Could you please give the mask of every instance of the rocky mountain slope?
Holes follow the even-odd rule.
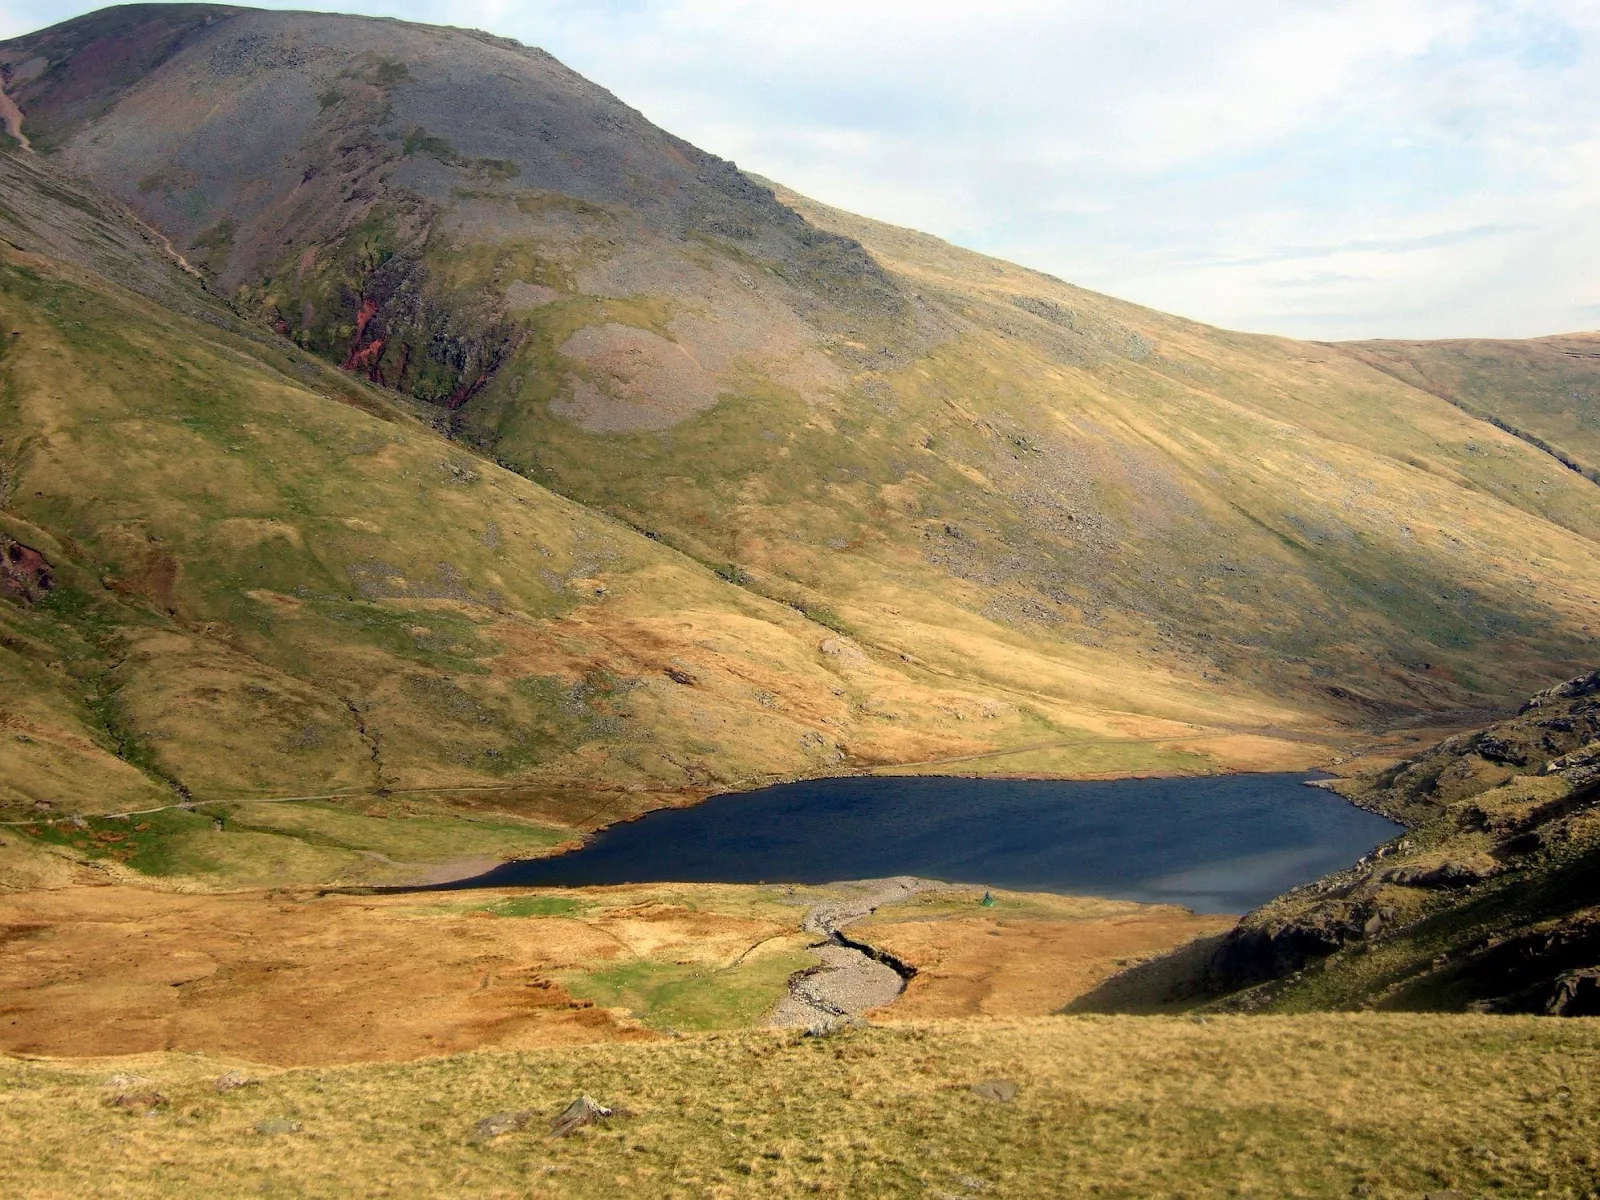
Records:
[[[1501,706],[1586,662],[1600,576],[1596,484],[1580,472],[1600,361],[1527,343],[1408,348],[1412,358],[1523,364],[1456,377],[1397,365],[1399,353],[1227,333],[1125,304],[772,188],[674,137],[539,51],[468,30],[216,6],[135,5],[106,10],[0,45],[6,133],[0,156],[0,517],[6,544],[4,795],[14,810],[101,811],[201,800],[340,794],[476,797],[533,821],[532,840],[724,787],[885,764],[1078,774],[1298,765],[1328,756],[1362,730]],[[308,873],[372,869],[386,815],[298,828]]]
[[[552,828],[583,827],[726,786],[1031,743],[1080,719],[1064,700],[981,687],[860,645],[799,610],[737,586],[680,553],[500,467],[391,406],[382,393],[218,304],[170,259],[161,238],[30,155],[0,155],[0,324],[0,674],[5,680],[0,802],[7,820],[56,838],[36,822],[75,814],[89,822],[55,840],[154,871],[226,870],[238,879],[341,875],[401,860],[486,852],[485,834],[424,835],[431,811],[415,810],[435,790],[479,798],[544,824],[499,829],[488,841],[502,851],[550,844]],[[96,814],[185,804],[336,793],[366,796],[338,821],[294,807],[252,809],[260,837],[246,837],[225,863],[185,849],[213,820],[180,809],[153,814],[144,837],[93,821]],[[1178,745],[1132,743],[1145,762],[1207,762],[1182,744],[1204,735],[1198,699],[1152,673],[1150,694],[1173,715],[1127,718]],[[409,795],[404,836],[371,803],[392,792]],[[282,835],[300,839],[289,862]]]
[[[1349,869],[1288,893],[1251,914],[1216,944],[1138,968],[1081,1004],[1086,1009],[1207,1002],[1225,1008],[1288,1011],[1371,1008],[1600,1015],[1600,672],[1591,672],[1533,696],[1514,718],[1452,737],[1379,773],[1338,781],[1337,791],[1406,825],[1410,830]]]
[[[1428,379],[1355,351],[1226,334],[1076,290],[1049,278],[784,196],[666,133],[539,51],[476,33],[349,18],[200,7],[139,6],[106,11],[9,44],[0,55],[35,145],[128,203],[211,276],[218,292],[321,356],[420,403],[443,427],[557,491],[616,515],[756,591],[833,612],[875,643],[911,643],[952,658],[942,627],[959,620],[989,641],[1025,640],[1069,655],[1084,643],[1158,658],[1189,676],[1232,679],[1346,719],[1499,703],[1577,665],[1600,517],[1592,485],[1548,451],[1453,406]],[[1514,358],[1568,402],[1573,424],[1592,421],[1600,360],[1539,350],[1452,346],[1413,354]],[[1519,389],[1478,373],[1466,388],[1489,413]],[[905,596],[939,614],[931,629],[905,619]]]

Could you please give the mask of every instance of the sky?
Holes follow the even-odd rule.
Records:
[[[805,4],[730,0],[344,0],[329,9],[483,28],[544,48],[677,135],[831,205],[935,234],[1099,291],[1226,327],[1312,338],[1518,336],[1600,328],[1600,0],[808,0]],[[0,0],[0,39],[98,7],[73,0]]]

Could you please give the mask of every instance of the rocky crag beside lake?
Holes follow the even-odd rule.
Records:
[[[1213,777],[1088,781],[1001,780],[919,776],[821,779],[720,796],[692,808],[665,810],[604,830],[579,852],[508,863],[480,876],[439,886],[446,890],[516,886],[577,886],[651,882],[812,883],[899,876],[1181,905],[1206,913],[1244,912],[1289,889],[1346,866],[1402,828],[1307,783],[1303,774],[1245,774]]]

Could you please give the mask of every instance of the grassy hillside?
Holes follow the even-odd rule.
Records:
[[[930,423],[961,443],[964,406],[991,443],[962,446],[966,464],[1006,480],[986,502],[1023,509],[1012,545],[1050,544],[1037,493],[1061,481],[1063,465],[1092,461],[1093,490],[1070,524],[1102,523],[1106,555],[1071,555],[1072,576],[1112,597],[1123,620],[1151,620],[1169,653],[1192,638],[1211,667],[1270,678],[1275,688],[1382,708],[1440,704],[1499,687],[1520,654],[1574,653],[1589,636],[1597,610],[1579,581],[1592,567],[1600,510],[1594,487],[1537,449],[1324,347],[1216,330],[1088,293],[1045,276],[784,194],[814,223],[858,239],[914,294],[958,312],[967,326],[956,353],[937,354],[896,378]],[[1570,578],[1563,616],[1533,616],[1527,582],[1559,543],[1586,563]],[[1513,527],[1556,538],[1538,553],[1514,546]],[[1013,421],[1036,454],[992,435]]]
[[[0,46],[5,88],[24,116],[0,157],[0,529],[8,547],[0,667],[9,683],[0,793],[9,821],[153,809],[143,841],[57,830],[60,844],[173,875],[259,876],[263,861],[294,878],[404,878],[420,862],[483,855],[481,834],[392,839],[394,815],[422,827],[475,807],[521,853],[650,807],[780,778],[864,769],[1116,774],[1294,766],[1328,759],[1365,729],[1497,706],[1581,665],[1592,643],[1600,553],[1596,484],[1531,443],[1343,350],[1199,327],[773,190],[657,128],[541,52],[478,33],[342,17],[158,4],[106,10]],[[246,822],[233,804],[309,796],[249,821],[265,842],[225,862],[202,852],[210,821]],[[1600,360],[1533,357],[1531,371],[1576,395]]]
[[[1593,484],[1546,452],[1450,403],[1422,381],[1325,346],[1225,333],[1093,295],[1044,276],[771,190],[659,129],[539,51],[477,33],[331,16],[141,5],[86,17],[1,46],[14,94],[43,151],[131,205],[258,323],[412,403],[420,415],[530,478],[670,546],[753,595],[794,607],[865,646],[982,688],[1040,690],[1094,712],[1231,713],[1242,727],[1369,724],[1451,710],[1493,708],[1580,667],[1592,630],[1600,512]],[[1588,421],[1600,360],[1527,352],[1519,345],[1473,351],[1527,362]]]
[[[250,1084],[219,1093],[215,1083],[235,1063],[184,1054],[82,1062],[0,1060],[0,1126],[9,1148],[0,1177],[9,1194],[49,1197],[95,1192],[103,1196],[346,1195],[356,1177],[368,1195],[726,1196],[823,1193],[884,1196],[1317,1196],[1590,1195],[1600,1169],[1595,1150],[1600,1027],[1513,1017],[1322,1016],[1289,1018],[1135,1019],[1052,1018],[859,1030],[824,1039],[751,1032],[522,1054],[489,1052],[407,1063],[239,1072]],[[549,1121],[582,1092],[632,1113],[559,1140],[548,1138]],[[520,1115],[526,1126],[494,1137],[473,1134],[478,1121],[496,1114]],[[1013,1100],[995,1101],[973,1089],[996,1078],[1017,1085]]]
[[[234,314],[177,266],[157,236],[29,154],[0,154],[7,189],[0,259],[0,534],[9,557],[0,571],[0,671],[6,680],[0,804],[14,828],[155,874],[257,880],[405,877],[419,863],[532,852],[581,830],[665,803],[774,779],[1039,746],[1051,765],[1083,773],[1199,770],[1305,758],[1317,747],[1239,734],[1294,716],[1258,694],[1220,697],[1154,663],[1117,667],[1115,686],[1083,684],[1114,666],[1103,652],[1053,659],[944,628],[953,645],[1006,664],[1006,682],[851,639],[836,618],[793,597],[770,599],[607,517],[553,494],[414,418],[379,391]],[[116,824],[41,826],[40,821],[154,809],[137,837]],[[223,855],[208,835],[214,819],[257,830]],[[507,815],[490,837],[453,817],[477,808]],[[240,803],[289,797],[307,802],[243,810]]]
[[[1453,341],[1421,342],[1376,341],[1336,347],[1386,373],[1447,400],[1542,449],[1585,477],[1600,483],[1600,393],[1596,389],[1595,361],[1600,358],[1600,334],[1576,334],[1515,342]]]
[[[773,189],[670,135],[539,51],[473,31],[218,6],[125,5],[0,44],[0,87],[21,113],[0,137],[0,894],[0,1046],[0,1104],[0,1189],[11,1195],[428,1195],[1593,1195],[1600,1029],[1517,1014],[1595,1012],[1598,678],[1584,675],[1506,721],[1339,786],[1412,827],[1378,856],[1274,903],[1225,934],[1222,919],[1106,901],[927,887],[864,916],[857,934],[918,971],[898,1004],[822,1037],[755,1028],[829,952],[807,914],[851,889],[716,885],[376,896],[365,885],[471,873],[657,807],[786,778],[878,770],[1110,775],[1300,767],[1480,713],[1592,664],[1600,563],[1592,427],[1600,372],[1587,340],[1334,347],[1229,333],[1158,314]],[[620,1109],[612,1122],[552,1140],[546,1122],[582,1092]],[[1182,1017],[1047,1017],[1087,991],[1084,1007],[1211,1007]],[[1473,1014],[1309,1013],[1304,1009],[1479,1009]]]

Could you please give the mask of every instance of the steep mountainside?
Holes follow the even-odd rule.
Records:
[[[163,232],[237,304],[328,360],[414,400],[441,426],[555,490],[613,514],[755,591],[828,614],[866,639],[1014,687],[1033,670],[1008,664],[1019,644],[1083,665],[1122,696],[1135,691],[1084,646],[1155,660],[1190,680],[1273,693],[1301,711],[1359,720],[1498,704],[1582,663],[1600,520],[1594,485],[1536,445],[1487,424],[1365,353],[1224,333],[1092,295],[1022,269],[783,196],[666,133],[539,51],[477,33],[342,17],[138,5],[84,18],[4,46],[8,88],[36,145],[120,197]],[[1478,357],[1521,355],[1584,423],[1593,417],[1600,360],[1489,346]]]
[[[1376,775],[1340,781],[1336,788],[1356,802],[1411,826],[1408,831],[1349,869],[1288,893],[1249,915],[1214,947],[1193,949],[1137,969],[1080,1004],[1089,1010],[1205,1003],[1232,1009],[1292,1011],[1356,1008],[1490,1011],[1600,1016],[1600,672],[1592,672],[1535,695],[1514,718],[1451,738]]]
[[[854,641],[796,608],[738,586],[680,553],[498,466],[393,406],[387,394],[234,312],[201,289],[156,232],[30,153],[0,153],[0,821],[70,851],[160,874],[220,874],[235,881],[393,877],[419,863],[539,849],[579,829],[722,788],[890,762],[905,763],[1071,739],[1083,770],[1195,770],[1308,748],[1228,738],[1200,689],[1147,667],[1138,712],[1104,713],[1072,698],[1074,677],[1041,658],[1034,689],[997,689]],[[0,837],[0,879],[41,877],[23,842]],[[1261,726],[1286,715],[1268,700],[1229,697],[1228,717]],[[137,826],[97,814],[145,812]]]
[[[1509,368],[1458,381],[1465,407],[1375,352],[1228,333],[1148,311],[775,190],[668,134],[541,52],[479,33],[349,17],[139,4],[105,11],[0,45],[6,136],[0,155],[0,514],[7,540],[8,763],[9,801],[104,809],[184,795],[215,798],[477,787],[520,812],[570,827],[769,777],[1009,754],[969,768],[1073,773],[1200,770],[1315,761],[1362,728],[1497,706],[1586,664],[1600,578],[1597,484],[1557,459],[1579,428],[1594,417],[1600,361],[1521,343],[1409,348],[1407,355],[1517,364],[1545,390],[1519,389]],[[1548,434],[1548,446],[1473,415],[1478,404]]]

